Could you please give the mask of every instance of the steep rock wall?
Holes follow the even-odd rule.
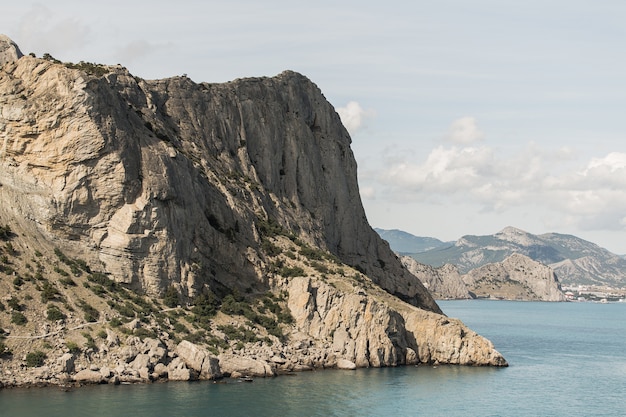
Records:
[[[149,293],[161,292],[172,280],[191,296],[205,285],[231,285],[235,280],[248,287],[258,276],[245,248],[257,248],[259,240],[256,226],[259,219],[274,221],[312,244],[336,254],[343,262],[357,267],[390,292],[416,305],[438,312],[438,308],[418,281],[403,269],[395,256],[368,225],[358,192],[356,165],[350,147],[350,139],[335,111],[312,82],[298,74],[289,71],[272,78],[245,79],[219,85],[197,84],[184,76],[150,82],[132,77],[123,67],[108,68],[109,73],[100,78],[44,60],[28,57],[6,64],[0,84],[5,92],[2,101],[3,126],[0,152],[4,198],[18,201],[9,214],[35,219],[38,226],[29,226],[47,237],[73,241],[97,250],[99,259],[117,279]]]
[[[409,256],[401,256],[401,263],[406,267],[409,272],[419,278],[422,283],[429,291],[434,298],[439,299],[467,299],[472,298],[469,293],[468,289],[461,276],[457,268],[453,265],[447,264],[437,268],[417,262],[416,260]]]

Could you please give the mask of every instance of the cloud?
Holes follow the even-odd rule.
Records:
[[[376,199],[376,192],[374,188],[372,187],[361,187],[360,190],[360,194],[362,199],[365,199],[372,200]]]
[[[52,52],[56,54],[61,54],[71,50],[80,48],[86,45],[90,32],[88,27],[77,19],[71,18],[58,19],[52,10],[42,5],[35,5],[20,19],[18,32],[19,36],[19,43],[26,45],[37,45],[41,53]],[[23,51],[27,53],[31,51]]]
[[[375,113],[371,110],[364,110],[358,102],[354,101],[350,101],[345,107],[340,107],[336,109],[340,117],[342,122],[350,134],[352,135],[362,128],[367,120],[374,117]]]
[[[478,127],[476,121],[473,117],[463,117],[454,121],[450,127],[445,137],[447,141],[457,144],[470,144],[484,139],[484,134]]]
[[[378,198],[407,202],[465,205],[481,207],[483,212],[500,212],[513,211],[525,207],[532,213],[550,213],[551,219],[555,219],[562,224],[574,225],[582,230],[626,230],[626,153],[614,152],[599,158],[592,158],[587,161],[574,160],[571,149],[548,150],[531,143],[511,156],[500,155],[494,148],[486,146],[440,146],[432,150],[424,160],[413,160],[409,158],[388,158],[385,170],[379,174],[378,180],[382,185],[379,189],[385,193]]]
[[[150,54],[157,48],[152,44],[145,40],[134,40],[119,48],[115,52],[115,56],[118,60],[118,62],[125,63],[130,63],[145,56]]]

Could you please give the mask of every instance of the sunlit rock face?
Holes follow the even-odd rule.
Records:
[[[219,296],[234,292],[253,295],[276,289],[294,295],[288,302],[297,321],[292,330],[321,348],[320,359],[310,366],[336,364],[340,358],[360,366],[388,366],[426,361],[479,364],[502,364],[490,357],[481,362],[468,350],[477,343],[454,342],[452,351],[441,348],[437,338],[466,340],[471,332],[459,323],[454,333],[437,331],[444,316],[418,278],[408,272],[368,223],[359,196],[354,159],[349,136],[336,113],[315,84],[302,75],[289,71],[272,78],[249,78],[222,84],[196,83],[184,76],[152,81],[136,78],[121,66],[74,66],[23,55],[0,40],[5,62],[0,71],[0,224],[7,223],[34,250],[60,247],[69,256],[83,259],[116,281],[140,293],[159,297],[169,286],[177,289],[183,303],[209,289]],[[312,274],[307,284],[281,278],[268,259],[267,238],[274,235],[286,236],[319,251],[332,254],[340,264],[363,275],[388,298],[357,294],[353,282],[342,289],[329,289],[329,304],[322,309],[317,301],[313,307],[309,301],[322,294],[310,289],[322,288],[323,276]],[[337,319],[319,321],[311,309],[326,315],[331,310]],[[171,368],[186,376],[181,363]]]

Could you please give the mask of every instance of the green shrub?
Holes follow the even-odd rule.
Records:
[[[5,226],[0,226],[0,240],[4,240],[5,241],[13,237],[13,234],[9,225],[3,225]]]
[[[114,328],[116,328],[122,325],[123,323],[118,317],[114,317],[109,321],[109,325]]]
[[[62,269],[58,266],[54,266],[53,270],[59,274],[64,277],[68,277],[69,275],[70,274],[66,271]]]
[[[2,339],[0,339],[0,357],[4,357],[11,356],[12,354],[12,352],[8,346],[6,346],[6,345]]]
[[[44,352],[38,351],[34,351],[36,352],[31,352],[26,355],[26,365],[29,367],[39,367],[43,365],[45,360],[47,356]]]
[[[177,307],[179,304],[179,294],[175,286],[169,286],[165,292],[163,299],[163,302],[165,306],[172,308]]]
[[[20,303],[19,299],[15,296],[12,296],[7,302],[8,306],[12,309],[17,311],[21,311],[23,307]]]
[[[41,298],[42,302],[45,302],[57,300],[60,296],[60,293],[56,287],[48,281],[43,281],[41,288]]]
[[[18,275],[13,280],[13,282],[12,282],[15,287],[19,289],[19,287],[20,287],[24,284],[24,280]]]
[[[100,312],[92,306],[82,300],[79,300],[77,304],[84,312],[84,319],[88,322],[97,322],[99,318],[100,314]]]
[[[290,267],[284,266],[279,269],[278,273],[282,276],[286,278],[290,277],[294,277],[305,276],[305,271],[300,266]]]
[[[86,338],[85,348],[87,349],[91,349],[96,350],[96,345],[94,340],[92,336],[88,332],[84,332],[83,331],[82,336]]]
[[[261,249],[269,256],[276,256],[282,253],[282,250],[268,239],[264,238],[262,241],[261,245]]]
[[[25,325],[28,321],[28,320],[25,315],[20,312],[16,311],[12,313],[12,315],[11,322],[18,325]]]
[[[113,306],[113,308],[119,312],[122,315],[126,317],[133,318],[136,316],[132,303],[128,302],[123,303],[125,304],[118,303]]]
[[[7,254],[12,256],[17,254],[17,253],[11,242],[7,242],[5,246],[5,251],[6,249]]]
[[[87,280],[94,283],[101,285],[109,291],[114,291],[120,289],[119,284],[112,280],[106,275],[100,272],[94,272],[87,276]]]
[[[139,337],[143,341],[146,337],[151,338],[156,338],[156,334],[154,331],[141,327],[133,330],[133,335]]]
[[[77,354],[81,352],[81,349],[77,343],[73,341],[68,341],[65,343],[66,347],[70,350],[68,351],[73,354]]]
[[[257,221],[257,229],[261,236],[272,237],[279,235],[284,235],[288,232],[275,220],[269,217],[267,220],[259,218]]]
[[[194,298],[193,302],[193,306],[191,310],[194,314],[200,317],[213,317],[216,313],[219,306],[219,300],[211,290],[208,290],[207,292],[200,295]]]
[[[57,306],[53,305],[49,305],[47,308],[47,319],[51,321],[55,321],[62,320],[66,318],[66,316]]]

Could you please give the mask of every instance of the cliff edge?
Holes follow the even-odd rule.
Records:
[[[24,55],[6,38],[1,40],[0,80],[0,221],[4,234],[2,289],[4,294],[0,325],[6,334],[3,346],[14,353],[0,360],[20,365],[22,354],[37,348],[50,359],[72,354],[73,373],[92,361],[115,363],[117,350],[140,345],[136,338],[147,331],[173,354],[146,364],[171,366],[172,358],[184,358],[190,347],[173,344],[192,339],[223,359],[218,363],[236,373],[232,358],[249,358],[251,341],[257,344],[256,356],[289,358],[267,366],[268,373],[302,367],[302,357],[292,351],[303,343],[319,353],[315,361],[306,362],[308,367],[336,367],[340,358],[360,366],[385,366],[425,362],[501,365],[507,364],[489,342],[444,315],[419,280],[405,269],[395,255],[368,224],[358,193],[355,161],[350,148],[350,139],[337,114],[313,82],[289,70],[275,77],[242,79],[222,84],[196,83],[184,76],[150,81],[133,76],[123,67],[85,63],[71,64]],[[82,321],[94,324],[91,331],[132,340],[102,348],[81,333],[89,347],[76,350],[66,345]],[[246,340],[227,331],[234,323],[256,335]],[[171,375],[183,374],[194,365],[181,359],[171,369]],[[100,313],[88,321],[86,304]],[[60,312],[56,319],[45,318],[50,307]],[[189,377],[221,374],[201,370]],[[43,297],[46,288],[57,295]],[[128,309],[119,308],[126,296]]]

